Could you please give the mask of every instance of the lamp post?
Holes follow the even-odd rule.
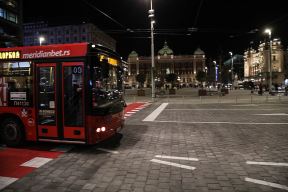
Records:
[[[230,52],[229,53],[231,57],[231,89],[233,89],[234,79],[233,66],[233,54],[234,53]]]
[[[150,18],[151,26],[151,82],[152,94],[152,98],[155,98],[155,88],[154,71],[155,66],[154,51],[154,22],[155,24],[154,15],[153,4],[153,0],[150,0],[150,10],[148,12],[149,15],[147,16]]]
[[[269,91],[271,94],[272,88],[272,44],[271,33],[271,29],[267,29],[266,28],[265,33],[267,33],[269,37]]]
[[[41,47],[42,43],[43,42],[45,41],[45,38],[42,36],[40,36],[39,39],[39,44]]]
[[[205,71],[205,85],[206,87],[208,83],[207,82],[207,73],[208,69],[206,65],[204,69]]]
[[[218,69],[216,61],[214,60],[213,62],[215,66],[215,80],[217,84],[218,78]]]

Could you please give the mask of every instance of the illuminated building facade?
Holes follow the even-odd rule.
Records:
[[[195,50],[193,55],[174,55],[173,50],[169,48],[167,42],[165,42],[163,48],[158,51],[158,55],[155,58],[155,70],[156,72],[155,77],[155,81],[163,81],[166,74],[174,73],[178,75],[178,82],[183,85],[194,85],[199,83],[196,79],[196,75],[198,71],[205,71],[206,64],[206,60],[205,53],[199,48]],[[139,56],[136,51],[132,51],[128,57],[128,73],[127,84],[132,85],[137,85],[136,79],[136,75],[140,73],[146,74],[146,80],[145,85],[149,86],[151,82],[151,57]]]
[[[0,47],[10,47],[22,45],[23,32],[22,29],[22,0],[0,0]]]
[[[70,25],[52,26],[48,26],[48,24],[44,22],[38,22],[34,23],[24,23],[24,45],[27,46],[35,45],[39,45],[39,36],[44,37],[45,41],[42,43],[46,45],[49,44],[60,44],[71,43],[88,42],[96,44],[100,44],[109,48],[115,51],[116,49],[116,41],[111,37],[102,31],[92,23],[85,23],[77,25]]]
[[[271,57],[272,65],[272,84],[276,84],[280,85],[284,80],[284,58],[285,52],[282,45],[280,40],[278,39],[273,39],[272,44],[272,54],[270,54],[269,43],[260,43],[258,50],[251,48],[244,52],[244,77],[246,81],[250,81],[261,82],[265,85],[269,85],[269,72],[270,56],[273,56]]]

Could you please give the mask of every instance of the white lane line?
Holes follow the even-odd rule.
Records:
[[[123,115],[128,117],[133,115],[131,114],[129,114],[126,113]]]
[[[284,113],[274,113],[270,114],[252,114],[255,115],[259,115],[262,116],[260,115],[265,116],[288,116],[288,114]]]
[[[54,159],[51,158],[36,157],[20,165],[22,166],[29,167],[38,168],[42,166],[52,160]]]
[[[268,182],[261,180],[260,180],[249,178],[248,179],[246,176],[245,181],[254,183],[268,186],[280,189],[288,190],[288,187],[287,186],[274,183]]]
[[[158,116],[168,105],[168,103],[164,103],[162,104],[155,110],[142,121],[154,121]]]
[[[210,108],[202,109],[204,108],[200,108],[196,109],[165,109],[168,110],[183,111],[247,111],[247,110],[251,111],[255,111],[270,110],[268,111],[272,110],[270,111],[276,110],[280,110],[278,109],[260,109],[262,108],[256,109],[250,109],[244,108],[246,109],[240,108],[242,109],[237,108],[233,109],[225,109],[221,108],[221,109],[214,108]]]
[[[195,158],[184,157],[170,156],[160,155],[156,155],[154,156],[158,158],[171,159],[184,160],[195,161],[199,161],[199,159]]]
[[[288,123],[265,123],[249,122],[245,123],[247,122],[192,122],[176,121],[156,121],[158,120],[152,122],[165,123],[174,123],[191,124],[228,124],[245,125],[288,125]]]
[[[50,151],[59,152],[63,152],[64,153],[69,151],[75,147],[72,145],[61,145],[55,148],[50,150]]]
[[[184,165],[176,163],[165,161],[160,160],[156,159],[151,159],[153,160],[149,160],[155,163],[157,163],[161,164],[168,165],[181,168],[186,169],[193,170],[197,169],[195,167]]]
[[[18,180],[18,178],[6,177],[0,176],[0,190],[2,190],[3,189],[17,180]]]
[[[127,112],[125,113],[127,114],[134,114],[136,112],[129,111]]]
[[[253,104],[244,104],[240,105],[231,105],[233,106],[237,106],[242,107],[240,106],[245,107],[249,107],[254,106],[252,107],[256,106],[260,106],[259,105]]]
[[[288,163],[282,163],[268,162],[260,162],[250,161],[246,161],[246,164],[260,165],[264,165],[277,166],[288,166]]]
[[[117,151],[107,149],[101,148],[95,148],[98,150],[110,153],[115,154],[119,154],[119,152]]]
[[[139,110],[130,110],[133,112],[137,112],[141,110]]]

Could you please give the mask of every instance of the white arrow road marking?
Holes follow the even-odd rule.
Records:
[[[183,160],[194,161],[198,161],[200,160],[196,158],[182,157],[170,156],[160,155],[156,155],[154,156],[158,158],[171,159]]]
[[[274,183],[268,182],[261,180],[260,180],[249,178],[248,179],[246,176],[245,181],[254,183],[268,186],[280,189],[288,190],[288,187],[287,186]]]
[[[273,113],[269,114],[254,114],[252,115],[257,115],[270,116],[287,116],[288,114],[284,113]]]
[[[181,168],[186,169],[193,170],[197,169],[195,167],[184,165],[176,163],[165,161],[160,160],[156,159],[151,159],[153,160],[149,160],[155,163],[157,163],[161,164],[168,165]]]
[[[259,162],[251,161],[247,161],[246,164],[260,165],[264,165],[277,166],[288,166],[288,163],[282,163],[268,162]]]

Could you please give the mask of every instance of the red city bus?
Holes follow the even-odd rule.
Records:
[[[106,139],[112,136],[122,128],[124,124],[124,111],[125,103],[122,96],[123,80],[123,69],[121,59],[116,53],[100,45],[94,45],[87,43],[76,43],[74,44],[62,44],[42,46],[12,47],[14,48],[0,48],[0,125],[1,141],[10,146],[15,146],[20,144],[24,141],[42,141],[87,144],[93,144]]]

